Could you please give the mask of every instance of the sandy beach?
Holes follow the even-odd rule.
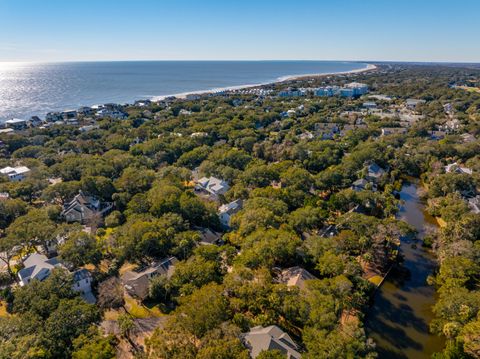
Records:
[[[275,81],[270,81],[263,83],[249,84],[204,90],[192,91],[186,92],[167,95],[157,96],[151,98],[152,101],[160,101],[168,97],[172,97],[173,96],[180,99],[185,99],[189,95],[204,95],[217,93],[225,91],[230,91],[239,90],[269,85],[279,83],[308,78],[316,78],[326,76],[330,76],[350,74],[360,73],[374,70],[378,67],[372,64],[368,64],[365,68],[348,71],[328,73],[319,73],[295,75],[289,75],[283,76],[279,78]]]

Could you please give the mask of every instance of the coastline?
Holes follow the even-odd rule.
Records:
[[[271,85],[296,80],[300,80],[308,78],[318,78],[326,76],[353,74],[371,71],[377,69],[377,66],[372,64],[365,64],[368,65],[364,68],[347,71],[324,73],[303,74],[291,75],[287,75],[280,77],[275,80],[261,83],[240,85],[217,88],[185,92],[151,97],[150,100],[155,101],[160,101],[173,96],[179,99],[185,99],[189,95],[204,95],[213,94],[225,91],[230,91],[248,89],[263,86]]]
[[[120,101],[115,103],[126,105],[132,103],[137,100],[143,100],[160,101],[170,97],[175,97],[180,100],[186,99],[188,95],[197,95],[202,96],[230,91],[243,90],[282,83],[296,80],[300,80],[310,78],[318,78],[322,77],[360,73],[375,70],[378,66],[368,63],[359,63],[365,65],[365,67],[348,71],[328,72],[305,74],[284,75],[272,80],[268,80],[264,82],[212,88],[208,89],[188,91],[163,95],[147,95],[143,97],[133,98],[127,102]],[[38,116],[45,119],[46,112],[41,114],[40,111],[36,113],[34,112],[27,116]],[[90,103],[84,103],[79,106],[94,106],[102,102],[92,102]],[[8,118],[6,117],[0,118],[0,125],[4,125],[4,123]],[[14,115],[9,118],[14,118],[21,115]],[[62,110],[51,110],[53,112]]]

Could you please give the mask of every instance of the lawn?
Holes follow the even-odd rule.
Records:
[[[130,315],[135,318],[139,318],[160,317],[164,315],[161,311],[158,306],[154,306],[150,308],[142,304],[140,304],[133,298],[128,295],[125,295],[125,306]],[[123,313],[123,308],[118,310],[110,310],[105,312],[105,320],[116,320],[119,315]]]
[[[0,301],[0,317],[7,317],[11,315],[7,312],[7,306],[6,302],[2,301]]]

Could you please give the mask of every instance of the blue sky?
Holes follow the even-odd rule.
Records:
[[[203,60],[216,59],[237,60],[285,59],[358,60],[439,61],[480,62],[480,0],[241,0],[0,0],[0,61],[63,61],[86,60]]]

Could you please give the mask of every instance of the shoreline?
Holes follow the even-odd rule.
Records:
[[[163,100],[169,97],[174,97],[180,100],[185,100],[188,95],[195,95],[204,96],[223,92],[248,89],[271,85],[278,84],[290,81],[307,79],[308,78],[318,78],[328,76],[354,74],[371,71],[378,68],[375,64],[364,63],[367,67],[346,71],[305,74],[284,75],[274,80],[271,80],[259,83],[238,85],[214,88],[203,90],[196,90],[164,95],[150,96],[138,99],[133,99],[132,103],[138,100],[150,100],[154,102]],[[2,125],[10,118],[0,118],[0,125]],[[87,105],[86,103],[80,106],[92,107],[98,105],[98,104]],[[38,116],[45,119],[46,112],[43,116],[36,114],[31,116]],[[131,104],[127,102],[125,103],[117,103],[123,105]],[[61,112],[61,110],[57,111],[53,110],[50,112]]]
[[[179,99],[185,99],[189,95],[204,95],[213,94],[226,91],[230,91],[247,89],[281,83],[296,80],[300,80],[308,78],[317,78],[327,76],[343,75],[348,74],[353,74],[371,71],[377,69],[377,66],[373,64],[365,64],[368,65],[364,68],[346,71],[325,73],[301,74],[281,76],[275,80],[261,83],[240,85],[231,86],[202,90],[191,91],[165,95],[155,96],[151,97],[150,100],[155,101],[160,101],[173,96]]]

